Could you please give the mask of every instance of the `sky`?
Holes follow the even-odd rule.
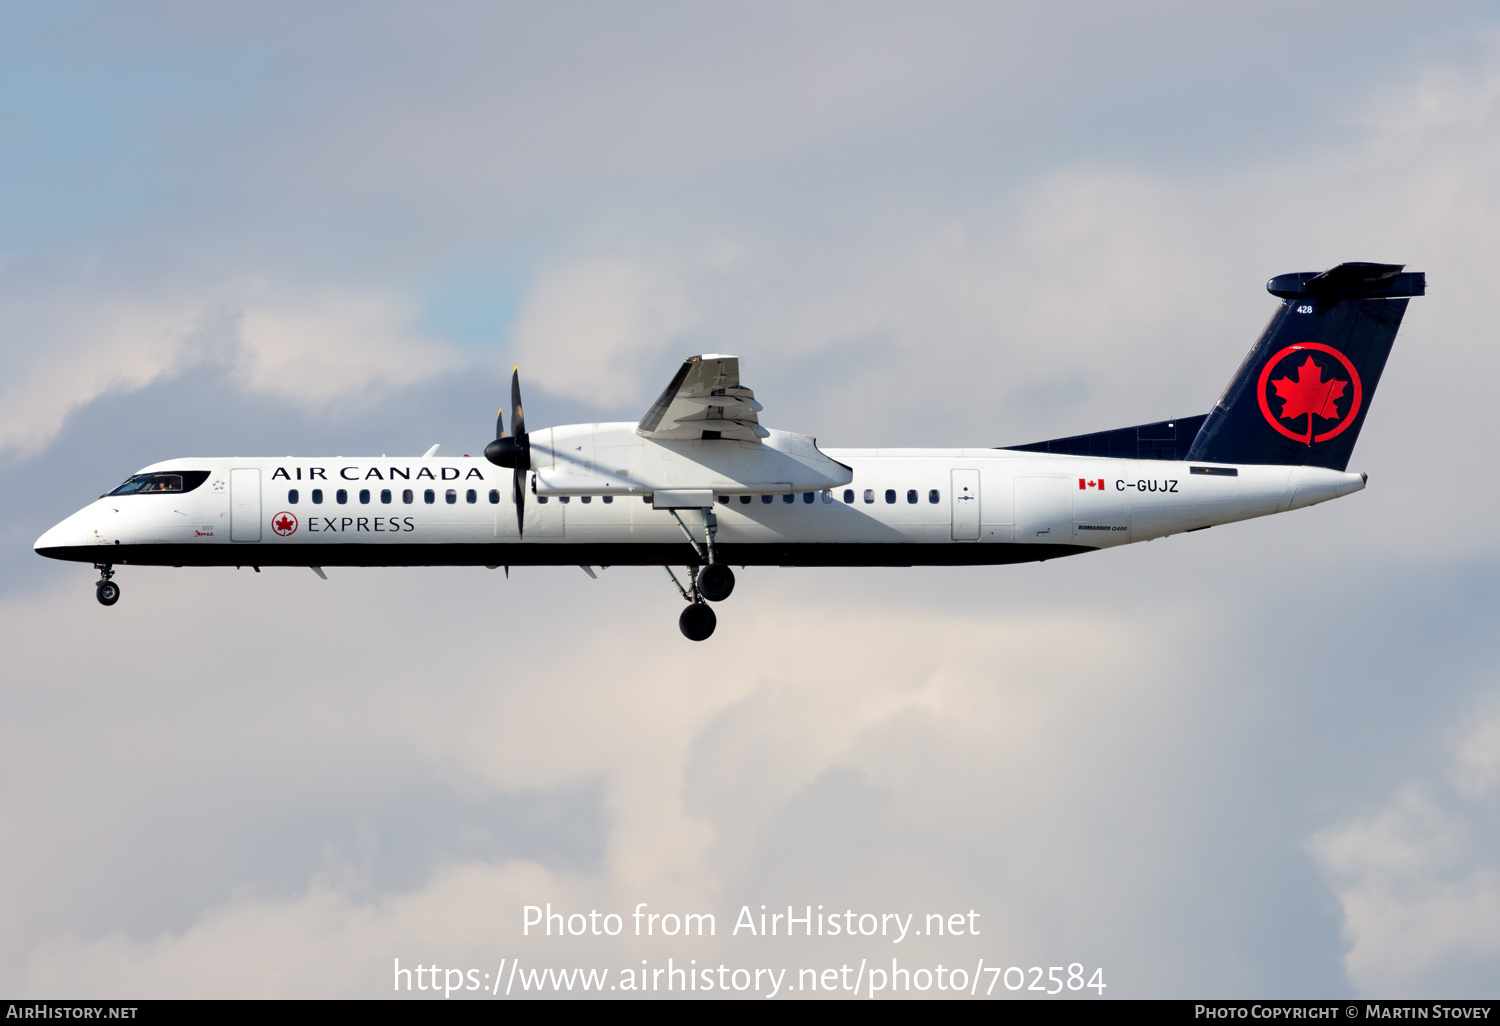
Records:
[[[1500,492],[1483,459],[1498,371],[1491,301],[1500,250],[1500,18],[1483,3],[1051,4],[829,3],[53,4],[0,9],[0,788],[0,992],[18,997],[391,996],[394,966],[600,968],[884,965],[1084,966],[1115,997],[1493,997],[1500,974],[1500,543],[1486,519]],[[1370,487],[1305,511],[1045,564],[981,568],[747,569],[708,643],[683,641],[672,586],[653,568],[386,569],[124,569],[119,606],[97,606],[88,568],[36,557],[36,536],[143,465],[179,456],[477,452],[520,364],[530,426],[638,418],[688,354],[735,353],[770,426],[815,435],[823,446],[999,446],[1207,411],[1275,307],[1265,279],[1351,259],[1401,263],[1428,274],[1429,295],[1413,301],[1350,466]],[[761,905],[903,915],[976,912],[978,935],[836,938],[732,935],[738,912]],[[523,935],[526,906],[629,915],[714,913],[714,938]]]

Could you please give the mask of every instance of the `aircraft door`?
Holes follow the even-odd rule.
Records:
[[[231,509],[230,513],[231,529],[231,540],[237,542],[257,542],[261,540],[261,471],[257,468],[232,469],[230,473]]]
[[[1020,543],[1069,543],[1072,539],[1072,497],[1069,489],[1070,479],[1057,477],[1020,477],[1015,480],[1015,542]]]
[[[980,472],[976,469],[956,469],[951,472],[952,497],[951,504],[951,538],[956,541],[977,541],[980,536]]]

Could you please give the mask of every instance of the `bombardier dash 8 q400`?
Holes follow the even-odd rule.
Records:
[[[1394,265],[1347,262],[1326,271],[1280,275],[1266,285],[1281,304],[1210,413],[1017,446],[943,449],[819,449],[814,437],[762,427],[760,402],[742,382],[736,356],[689,357],[639,423],[580,424],[527,431],[517,374],[513,374],[509,434],[502,415],[483,459],[436,457],[437,445],[420,458],[190,458],[154,464],[46,532],[34,545],[44,556],[94,564],[98,602],[112,606],[120,595],[114,568],[125,565],[312,567],[446,565],[582,565],[663,565],[686,603],[678,622],[686,638],[705,640],[716,626],[712,604],[728,598],[736,582],[730,565],[867,566],[1006,564],[1077,554],[1308,506],[1364,488],[1367,475],[1345,471],[1409,300],[1425,293],[1425,276]]]

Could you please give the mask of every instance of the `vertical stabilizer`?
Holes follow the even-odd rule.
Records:
[[[1410,298],[1425,294],[1425,276],[1422,272],[1402,273],[1402,265],[1346,262],[1326,271],[1288,274],[1270,279],[1266,289],[1283,301],[1192,442],[1186,459],[1213,463],[1303,465],[1345,470]]]

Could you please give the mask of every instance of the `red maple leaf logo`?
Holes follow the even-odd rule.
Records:
[[[294,531],[297,525],[295,519],[287,514],[282,514],[280,517],[273,519],[273,528],[278,534],[285,535],[289,534]]]
[[[1297,381],[1284,377],[1271,382],[1283,403],[1280,418],[1291,421],[1307,413],[1309,436],[1312,431],[1312,415],[1325,419],[1339,419],[1335,401],[1341,398],[1348,383],[1339,379],[1322,380],[1323,369],[1309,355],[1297,369]]]

